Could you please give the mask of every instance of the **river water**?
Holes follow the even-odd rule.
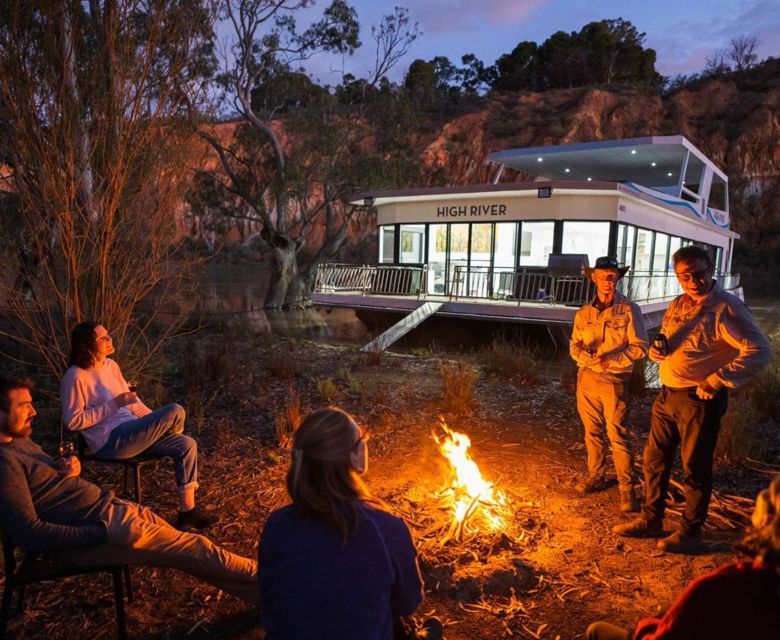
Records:
[[[250,267],[225,267],[220,265],[209,269],[203,282],[199,307],[208,319],[215,320],[233,319],[248,323],[257,331],[292,337],[300,337],[358,344],[365,344],[370,338],[370,332],[352,309],[340,308],[313,308],[285,311],[263,310],[263,300],[267,285],[267,275],[262,268],[255,271]],[[746,302],[762,328],[768,334],[780,330],[780,298],[748,298]]]

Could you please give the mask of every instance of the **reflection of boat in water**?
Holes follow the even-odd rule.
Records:
[[[671,255],[682,246],[695,243],[710,251],[718,269],[716,276],[726,288],[740,294],[738,277],[730,273],[733,242],[737,235],[729,230],[728,177],[683,136],[662,136],[502,151],[489,156],[498,166],[497,180],[505,166],[536,177],[533,182],[371,192],[356,196],[354,203],[377,208],[379,265],[323,264],[318,271],[313,300],[314,304],[415,312],[414,323],[434,314],[570,326],[576,309],[594,293],[582,269],[601,255],[614,255],[631,269],[619,288],[639,304],[649,327],[657,326],[670,300],[681,292],[671,265]]]

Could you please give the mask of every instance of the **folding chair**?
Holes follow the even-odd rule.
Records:
[[[113,579],[116,614],[117,637],[122,640],[127,638],[124,602],[126,589],[128,603],[132,603],[133,595],[128,565],[119,563],[85,568],[81,567],[69,567],[58,562],[53,555],[30,553],[23,553],[21,561],[17,563],[17,548],[8,538],[4,530],[0,527],[0,539],[3,549],[5,573],[5,582],[0,613],[0,640],[4,640],[13,598],[14,590],[18,590],[17,613],[21,614],[24,609],[24,593],[26,585],[38,582],[59,580],[66,577],[100,573],[110,573]]]

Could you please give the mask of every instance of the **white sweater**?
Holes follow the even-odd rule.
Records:
[[[71,366],[65,373],[60,388],[62,415],[66,427],[72,431],[82,431],[85,439],[91,451],[96,452],[105,444],[111,431],[121,423],[148,415],[152,411],[140,400],[134,404],[118,407],[114,400],[117,395],[130,391],[117,363],[111,359],[106,358],[102,366],[83,369],[77,366]]]

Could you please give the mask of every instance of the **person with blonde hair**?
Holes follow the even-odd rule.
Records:
[[[372,496],[362,479],[368,468],[367,434],[347,412],[335,407],[328,407],[310,413],[295,432],[290,465],[287,476],[287,490],[293,503],[274,511],[269,517],[260,540],[258,575],[262,623],[268,640],[388,640],[412,636],[401,618],[412,614],[423,599],[423,586],[417,561],[417,553],[409,529],[401,519],[390,514],[383,503]],[[434,619],[426,622],[428,626],[422,637],[441,638],[441,623]]]
[[[606,622],[594,622],[585,633],[586,640],[728,640],[777,640],[780,636],[780,474],[771,481],[768,488],[759,492],[752,518],[752,524],[738,549],[752,556],[752,560],[727,564],[693,581],[661,618],[649,618],[640,621],[633,635],[621,628]]]

